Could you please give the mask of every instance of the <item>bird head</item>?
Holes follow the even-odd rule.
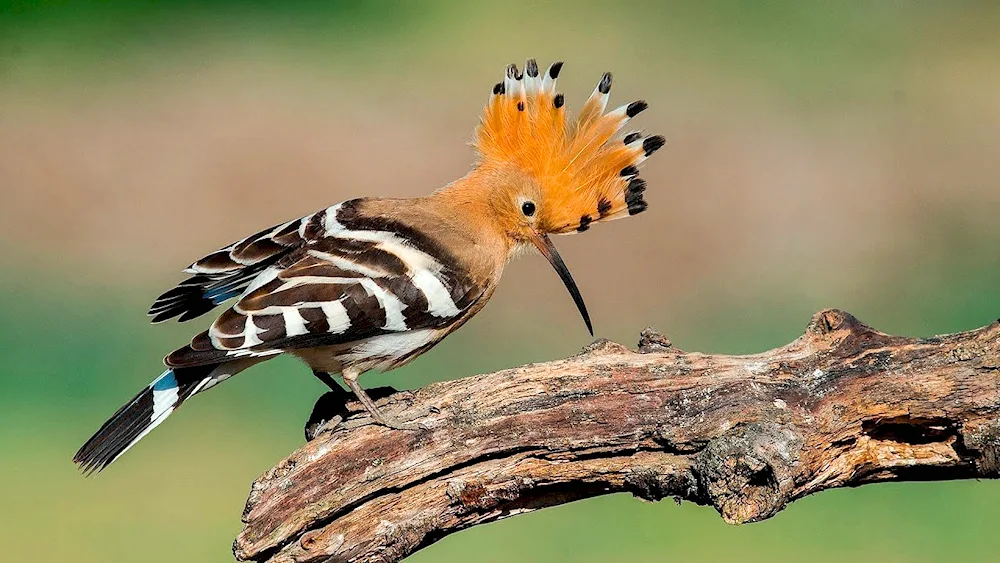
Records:
[[[556,61],[542,73],[534,59],[527,61],[522,72],[513,63],[507,67],[504,80],[495,85],[477,129],[475,144],[480,159],[470,175],[486,191],[490,220],[511,243],[512,251],[530,244],[539,250],[557,271],[573,298],[591,333],[592,327],[583,299],[569,271],[548,236],[587,231],[593,224],[638,214],[648,207],[642,196],[647,184],[638,176],[640,165],[666,142],[662,136],[647,136],[640,132],[617,133],[634,117],[648,107],[645,101],[634,101],[606,113],[613,75],[605,73],[575,118],[568,117],[564,96],[556,91],[556,82],[564,63]]]

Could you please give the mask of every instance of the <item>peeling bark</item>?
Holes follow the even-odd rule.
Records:
[[[380,401],[389,415],[403,419],[431,409],[418,431],[396,431],[372,425],[356,403],[344,404],[324,431],[254,482],[234,549],[237,559],[272,562],[397,561],[451,533],[475,525],[587,497],[625,491],[650,501],[670,497],[714,506],[728,523],[743,523],[767,519],[795,499],[826,489],[882,481],[996,477],[1000,468],[1000,326],[996,323],[970,332],[924,339],[886,335],[861,323],[848,313],[829,309],[814,316],[804,335],[785,346],[758,355],[734,356],[684,353],[650,328],[642,333],[638,353],[610,341],[597,341],[575,357],[431,385],[412,392],[396,393]]]

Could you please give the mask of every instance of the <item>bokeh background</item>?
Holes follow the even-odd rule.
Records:
[[[194,400],[105,473],[84,480],[69,461],[74,450],[123,402],[160,372],[160,358],[208,322],[148,326],[145,308],[194,258],[251,232],[358,195],[420,195],[466,173],[473,157],[467,147],[479,110],[508,62],[567,60],[560,85],[572,107],[581,104],[605,69],[615,71],[613,105],[644,97],[652,105],[638,123],[669,140],[647,167],[649,212],[557,242],[587,298],[599,335],[633,345],[641,328],[653,324],[684,350],[746,354],[780,345],[799,335],[813,312],[834,305],[887,332],[923,336],[978,327],[1000,317],[1000,7],[994,2],[804,2],[797,0],[632,3],[578,1],[538,6],[525,2],[37,2],[1,0],[0,9],[0,539],[5,561],[227,561],[251,480],[301,443],[301,427],[323,386],[292,360],[271,361]],[[597,561],[996,561],[1000,552],[1000,482],[880,484],[801,499],[767,523],[727,527],[710,508],[608,496],[533,513],[453,535],[411,558],[413,562]],[[542,259],[530,256],[512,265],[492,303],[464,329],[406,368],[364,381],[404,388],[574,353],[590,340],[560,282]]]

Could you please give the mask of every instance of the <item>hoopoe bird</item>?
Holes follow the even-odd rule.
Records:
[[[494,86],[476,132],[477,163],[466,176],[424,197],[409,199],[363,198],[343,202],[298,219],[270,227],[205,256],[183,271],[191,276],[155,300],[148,313],[154,322],[191,320],[236,297],[237,301],[214,321],[210,328],[164,358],[168,369],[121,408],[77,451],[74,460],[86,474],[105,469],[193,396],[254,365],[283,353],[297,356],[329,387],[340,389],[330,374],[339,374],[375,422],[397,430],[414,426],[386,418],[357,381],[368,370],[386,371],[402,365],[424,353],[479,312],[493,295],[506,264],[522,250],[534,247],[551,263],[570,293],[591,334],[593,329],[582,295],[548,235],[584,232],[595,223],[637,214],[647,209],[639,166],[664,144],[664,137],[633,132],[617,136],[619,130],[648,105],[640,100],[605,113],[613,77],[606,72],[574,120],[568,118],[563,96],[554,89],[563,63],[555,62],[542,75],[535,60],[528,60],[523,71],[510,64],[502,81]]]

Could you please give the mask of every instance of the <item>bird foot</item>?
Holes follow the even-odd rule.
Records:
[[[428,430],[431,428],[426,423],[414,422],[418,419],[424,418],[431,414],[440,412],[437,407],[430,407],[421,410],[406,422],[394,421],[386,418],[380,414],[381,421],[374,418],[372,419],[377,423],[392,429],[413,431],[414,430]]]
[[[354,418],[343,422],[342,428],[349,429],[371,425],[379,425],[393,430],[414,431],[428,430],[432,427],[424,423],[416,421],[431,414],[441,412],[435,407],[430,407],[414,413],[404,421],[388,418],[379,410],[377,416],[373,416],[369,411],[369,417],[364,417]]]
[[[343,389],[339,387],[321,395],[316,402],[304,428],[304,434],[307,441],[311,441],[321,434],[332,431],[340,426],[349,427],[355,426],[354,424],[348,425],[343,422],[353,413],[363,409],[357,409],[355,405],[355,409],[349,409],[348,404],[356,400],[353,394]],[[370,389],[370,393],[376,400],[383,399],[397,393],[397,389],[387,386]]]
[[[339,426],[343,421],[343,417],[339,415],[336,415],[328,420],[312,421],[311,419],[307,424],[304,430],[306,441],[311,441],[321,434],[331,432]]]

